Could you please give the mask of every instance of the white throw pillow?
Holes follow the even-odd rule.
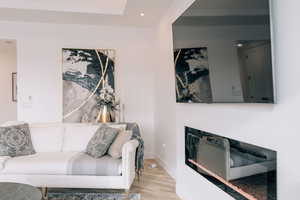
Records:
[[[124,131],[120,131],[117,136],[113,143],[111,145],[108,151],[108,154],[112,157],[116,159],[120,158],[122,155],[122,151],[123,145],[131,139],[133,133],[130,131],[122,130]]]
[[[30,126],[30,131],[33,145],[36,152],[59,152],[62,150],[63,138],[63,127],[59,125],[58,126],[54,125],[56,126]]]

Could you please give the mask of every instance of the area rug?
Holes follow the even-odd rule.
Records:
[[[62,189],[58,190],[49,190],[48,196],[48,200],[128,200],[127,196],[122,192],[111,192],[90,190],[68,189]],[[129,195],[129,200],[141,200],[141,194],[132,193],[130,194]]]

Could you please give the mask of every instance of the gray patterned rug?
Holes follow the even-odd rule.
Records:
[[[109,192],[105,191],[89,190],[63,189],[59,189],[61,190],[49,190],[48,196],[48,200],[128,200],[127,196],[122,192]],[[141,199],[141,195],[139,194],[133,193],[129,195],[129,200],[139,200]]]

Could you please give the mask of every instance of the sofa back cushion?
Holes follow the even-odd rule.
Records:
[[[104,124],[98,123],[100,124],[91,124],[71,123],[65,123],[64,126],[65,127],[64,132],[63,147],[62,151],[66,152],[73,151],[81,152],[85,152],[87,146],[90,140],[94,135],[98,128],[102,126]],[[126,130],[126,124],[106,124],[106,126],[122,130]]]
[[[62,125],[58,124],[48,125],[44,124],[36,125],[32,124],[31,126],[30,124],[30,129],[32,140],[33,145],[37,153],[38,152],[59,152],[62,150],[63,140],[63,135],[64,129]]]
[[[84,152],[90,139],[91,139],[96,131],[99,127],[99,125],[94,125],[76,124],[65,124],[65,130],[64,134],[63,147],[62,151],[67,152],[71,151]]]

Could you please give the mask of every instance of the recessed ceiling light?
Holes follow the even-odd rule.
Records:
[[[243,44],[242,43],[238,43],[237,46],[238,47],[243,47]]]
[[[143,17],[145,16],[145,13],[140,13],[140,16]]]

